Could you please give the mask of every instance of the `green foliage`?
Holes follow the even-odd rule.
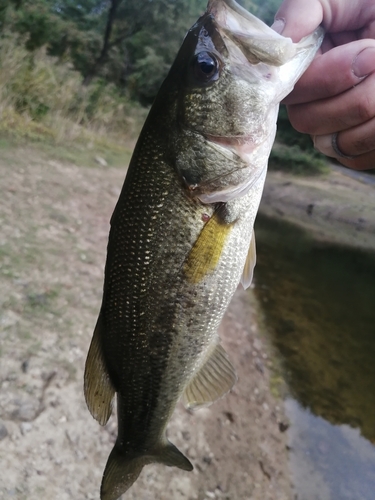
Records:
[[[133,110],[128,97],[147,105],[152,102],[174,59],[186,31],[205,10],[207,0],[80,0],[0,0],[0,112],[2,119],[0,127],[21,128],[28,122],[26,129],[34,134],[49,134],[58,140],[82,134],[82,126],[107,134],[127,134],[139,128],[139,120],[131,118],[130,108],[136,117],[144,114]],[[310,139],[294,131],[288,120],[286,112],[283,108],[280,112],[277,140],[286,146],[274,149],[270,163],[271,168],[284,168],[298,172],[320,170],[323,160],[312,148]],[[271,24],[281,0],[238,0],[243,6]],[[109,27],[108,21],[110,12],[115,14]],[[82,86],[83,79],[90,85]]]
[[[7,32],[20,33],[28,50],[35,51],[43,46],[47,46],[47,54],[59,57],[64,62],[69,60],[89,83],[93,77],[99,77],[120,87],[130,86],[134,97],[146,103],[152,101],[174,58],[185,32],[204,10],[207,0],[117,0],[115,5],[115,0],[83,0],[79,2],[72,0],[23,0],[18,8],[15,7],[17,0],[10,3],[0,0],[0,15],[1,31],[4,37]],[[114,4],[117,8],[108,32],[108,17]]]
[[[145,49],[145,53],[144,57],[139,59],[134,65],[134,70],[128,81],[129,87],[131,94],[141,99],[141,101],[147,104],[152,102],[165,76],[169,69],[169,65],[164,60],[162,55],[157,53],[153,47],[147,46]]]
[[[271,153],[269,164],[269,169],[288,171],[300,175],[316,175],[326,172],[327,166],[327,162],[326,157],[313,148],[312,140],[309,135],[302,134],[294,130],[289,120],[285,106],[281,106],[278,118],[278,128],[276,138],[276,142]]]
[[[71,63],[63,63],[57,59],[47,55],[45,48],[30,53],[17,38],[8,36],[3,38],[0,50],[0,131],[16,130],[18,134],[34,137],[47,135],[57,141],[85,138],[91,132],[115,136],[128,136],[139,130],[139,124],[136,118],[141,115],[126,96],[114,85],[99,79],[88,87],[83,87],[81,75],[72,69]]]
[[[129,85],[132,96],[137,98],[144,103],[152,102],[175,57],[180,45],[187,30],[204,11],[206,6],[206,0],[196,0],[192,2],[185,0],[160,0],[152,2],[143,1],[144,9],[136,8],[137,13],[142,15],[138,23],[136,18],[133,22],[133,34],[124,42],[127,58],[127,67],[125,68],[124,83]],[[147,11],[147,16],[143,15]],[[125,15],[124,19],[129,18]],[[123,5],[127,6],[128,2]]]
[[[57,20],[50,12],[47,3],[39,1],[34,3],[27,2],[19,9],[14,13],[14,29],[18,32],[24,35],[27,34],[26,47],[31,51],[39,48],[48,42]]]
[[[297,133],[290,123],[288,116],[287,111],[285,106],[281,106],[279,111],[278,120],[277,141],[293,146],[297,146],[304,151],[312,149],[312,141],[309,135],[305,134]],[[319,154],[317,151],[316,153],[318,156]]]
[[[75,69],[80,72],[85,81],[90,82],[94,76],[120,87],[129,87],[132,97],[147,104],[152,102],[174,58],[187,30],[204,11],[208,0],[83,0],[79,2],[71,0],[0,0],[0,22],[3,35],[9,32],[22,34],[27,49],[32,52],[46,46],[48,55],[56,56],[64,62],[70,61]],[[261,17],[267,17],[270,12],[274,13],[281,0],[271,0],[265,3],[258,0],[239,0],[243,6]],[[108,33],[108,22],[110,10],[115,4],[116,8]],[[106,29],[109,38],[105,39]]]
[[[95,0],[80,0],[78,3],[77,0],[53,0],[49,2],[51,5],[51,10],[56,13],[65,21],[75,23],[78,29],[85,31],[92,30],[104,29],[104,18],[103,14],[107,11],[109,2],[106,0],[101,1]],[[98,25],[99,19],[102,23],[99,27]]]
[[[27,114],[30,118],[38,120],[47,114],[52,108],[59,112],[68,107],[66,95],[76,95],[80,86],[77,75],[71,72],[71,68],[67,65],[60,65],[46,55],[43,49],[33,53],[27,51],[14,39],[9,37],[3,39],[0,54],[0,83],[1,101],[13,106],[15,110],[21,114]]]
[[[283,144],[275,143],[270,155],[269,164],[269,168],[272,170],[280,170],[290,172],[297,175],[303,175],[310,176],[322,174],[327,172],[327,163],[324,157],[311,148],[310,150],[303,150],[297,145],[290,146]]]
[[[255,0],[256,6],[255,14],[264,21],[267,25],[272,25],[274,20],[274,16],[281,4],[283,0],[266,0],[268,1]]]

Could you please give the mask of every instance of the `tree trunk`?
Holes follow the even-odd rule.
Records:
[[[97,74],[102,65],[104,64],[107,58],[109,49],[114,45],[110,43],[110,38],[118,7],[122,0],[111,0],[110,10],[109,8],[108,16],[101,53],[94,63],[93,65],[86,75],[83,81],[83,85],[87,86]]]

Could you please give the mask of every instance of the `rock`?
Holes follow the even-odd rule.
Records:
[[[20,426],[20,428],[22,435],[24,435],[32,430],[33,425],[29,422],[22,422]]]
[[[182,431],[182,433],[181,433],[184,440],[189,441],[190,441],[191,437],[191,435],[189,431]]]
[[[30,361],[31,360],[27,359],[22,362],[21,367],[23,373],[27,373],[29,367],[29,363]]]
[[[95,159],[96,162],[100,165],[104,167],[107,167],[108,165],[107,161],[103,158],[99,156],[96,156]]]
[[[26,421],[30,421],[35,419],[40,410],[40,404],[39,400],[30,398],[29,400],[14,400],[15,406],[12,412],[12,418],[16,420]]]
[[[256,358],[254,362],[254,364],[257,370],[262,374],[264,374],[264,365],[260,359],[258,358]]]
[[[284,422],[279,422],[279,428],[280,432],[284,432],[289,428],[289,424]]]
[[[8,436],[8,431],[5,425],[0,421],[0,441],[4,439],[4,438]]]

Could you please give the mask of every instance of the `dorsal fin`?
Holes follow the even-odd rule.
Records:
[[[208,406],[218,399],[225,395],[233,386],[237,379],[235,370],[231,363],[225,350],[219,343],[219,337],[217,337],[214,342],[205,359],[204,363],[190,381],[183,394],[183,402],[186,407],[190,409],[196,409]]]

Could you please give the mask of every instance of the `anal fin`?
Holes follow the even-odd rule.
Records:
[[[93,417],[102,425],[106,424],[112,412],[112,401],[115,394],[115,390],[110,379],[103,356],[101,344],[101,330],[103,327],[101,313],[98,318],[89,350],[85,366],[84,381],[84,392],[87,405]]]
[[[217,339],[207,356],[204,363],[199,370],[193,377],[186,388],[183,395],[183,402],[186,407],[190,409],[198,409],[202,407],[206,407],[229,392],[237,380],[237,376],[234,368],[230,361],[226,352]]]

